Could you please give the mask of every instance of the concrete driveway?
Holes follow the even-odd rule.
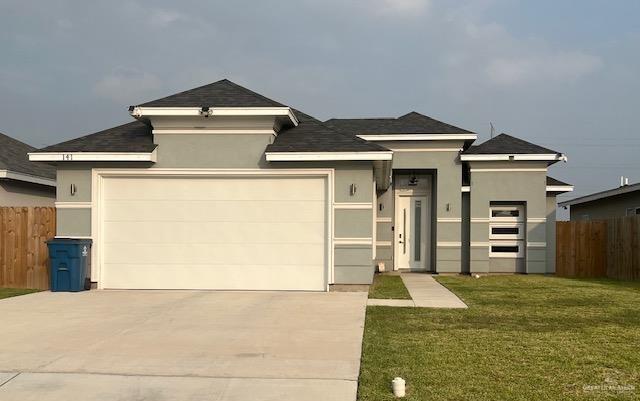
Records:
[[[41,293],[0,300],[1,333],[0,348],[0,400],[175,400],[355,400],[367,293],[238,292],[190,291],[91,291],[82,293]]]

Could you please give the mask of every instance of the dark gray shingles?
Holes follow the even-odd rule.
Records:
[[[551,177],[547,176],[546,179],[546,185],[551,186],[571,186],[571,184],[566,183]]]
[[[472,146],[463,153],[465,154],[561,154],[559,152],[531,143],[515,137],[503,133],[479,145]]]
[[[156,146],[153,142],[151,127],[144,123],[139,121],[135,121],[130,123],[125,124],[47,147],[39,150],[36,152],[139,152],[144,153],[153,151]]]
[[[54,167],[49,164],[29,162],[27,154],[36,150],[35,148],[29,145],[1,133],[0,134],[0,170],[9,170],[15,172],[36,176],[55,179],[56,175]]]
[[[371,118],[349,119],[331,119],[326,121],[325,124],[341,132],[353,135],[362,135],[366,134],[371,135],[394,134],[473,134],[472,132],[434,119],[416,112],[411,112],[397,118]]]
[[[250,90],[226,79],[195,88],[162,98],[147,102],[139,105],[145,107],[287,107],[282,104]]]
[[[299,120],[299,125],[282,131],[278,135],[273,144],[268,145],[266,151],[269,152],[329,152],[388,151],[388,149],[376,144],[368,142],[350,135],[343,134],[336,131],[314,118],[297,110],[293,110]]]

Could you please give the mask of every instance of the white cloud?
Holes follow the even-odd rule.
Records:
[[[188,19],[185,15],[179,12],[171,10],[163,9],[158,9],[150,11],[152,12],[149,15],[149,24],[155,27],[162,28],[172,24],[176,22],[183,21]]]
[[[162,84],[159,78],[153,74],[145,72],[120,70],[108,75],[104,77],[95,84],[93,88],[94,93],[104,98],[110,99],[119,104],[124,105],[133,104],[155,94],[161,88]]]
[[[377,0],[370,2],[366,2],[367,6],[376,14],[386,15],[413,16],[421,15],[427,12],[430,6],[430,0]]]
[[[499,85],[517,85],[541,82],[559,83],[564,82],[573,82],[599,69],[602,65],[602,61],[597,57],[579,52],[559,52],[555,53],[546,53],[535,55],[530,55],[502,57],[487,61],[485,68],[485,73],[490,82]]]

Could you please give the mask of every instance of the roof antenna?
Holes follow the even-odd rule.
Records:
[[[495,133],[495,128],[491,121],[489,124],[490,124],[490,138],[492,139],[494,137]]]

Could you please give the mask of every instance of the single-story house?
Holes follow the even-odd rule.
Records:
[[[100,288],[151,289],[327,290],[331,284],[370,284],[376,266],[384,264],[386,269],[455,273],[487,273],[494,272],[553,273],[556,194],[570,190],[569,184],[556,185],[547,175],[547,166],[565,159],[564,154],[503,134],[474,147],[477,134],[414,112],[396,118],[374,119],[334,119],[322,122],[305,113],[226,80],[221,81],[128,108],[135,121],[30,153],[30,161],[56,163],[59,188],[57,203],[57,236],[93,239],[91,280]]]
[[[559,203],[560,207],[569,208],[570,214],[570,220],[597,220],[636,215],[640,215],[640,183],[634,184],[622,184],[620,187],[587,195]]]
[[[27,154],[36,150],[34,147],[10,137],[0,132],[0,207],[21,207],[54,206],[56,195],[56,171],[54,166],[43,163],[30,163]]]

